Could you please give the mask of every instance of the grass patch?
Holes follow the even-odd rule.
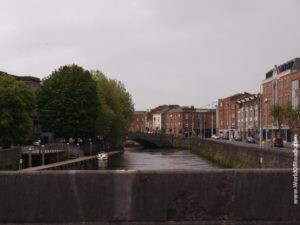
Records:
[[[241,166],[227,159],[222,158],[215,153],[204,151],[199,150],[201,149],[191,148],[190,149],[193,153],[198,155],[208,160],[209,161],[218,165],[221,167],[226,168],[241,168]]]

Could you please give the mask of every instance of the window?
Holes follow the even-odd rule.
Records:
[[[296,109],[298,106],[299,101],[298,100],[298,94],[299,84],[298,80],[293,80],[291,85],[292,87],[292,105],[293,109]]]
[[[189,115],[187,114],[185,114],[185,119],[188,119],[189,117]]]

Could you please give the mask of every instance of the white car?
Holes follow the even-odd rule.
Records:
[[[216,139],[216,140],[221,138],[219,136],[214,134],[214,135],[211,136],[212,139]]]

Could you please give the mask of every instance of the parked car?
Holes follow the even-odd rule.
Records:
[[[239,136],[238,136],[233,139],[236,141],[242,141],[242,138]]]
[[[225,134],[222,136],[222,139],[227,140],[229,140],[229,136]]]
[[[213,134],[211,137],[212,139],[216,139],[216,140],[221,138],[217,135]]]
[[[246,142],[249,143],[256,143],[255,139],[252,137],[247,137]]]
[[[281,138],[273,138],[272,141],[272,146],[277,147],[283,147],[283,139]]]

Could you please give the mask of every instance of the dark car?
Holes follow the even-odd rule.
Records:
[[[233,139],[236,141],[242,141],[242,138],[239,136],[238,136]]]
[[[276,147],[283,147],[283,139],[281,138],[273,138],[272,143],[273,146]]]
[[[229,136],[225,134],[221,137],[223,140],[229,140]]]

